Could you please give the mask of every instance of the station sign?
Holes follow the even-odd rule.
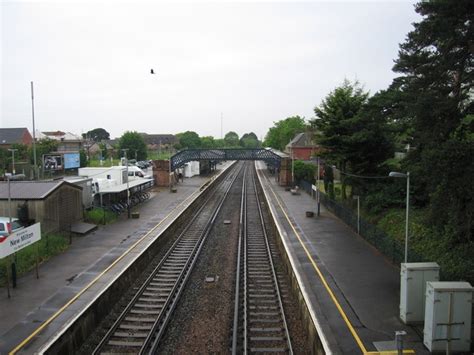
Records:
[[[41,238],[41,233],[40,222],[33,225],[23,229],[17,231],[11,234],[5,239],[0,244],[0,259],[12,254],[40,240]]]

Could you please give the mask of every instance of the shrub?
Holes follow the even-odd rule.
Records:
[[[97,224],[106,224],[113,223],[117,218],[117,216],[112,212],[105,209],[96,207],[92,209],[85,212],[85,216],[86,220],[92,223]]]

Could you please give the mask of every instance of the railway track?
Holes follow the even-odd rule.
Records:
[[[287,323],[285,317],[277,276],[273,263],[272,254],[267,235],[255,178],[255,168],[246,168],[241,200],[241,214],[240,221],[241,227],[239,239],[239,253],[237,265],[236,285],[232,347],[232,353],[255,353],[259,352],[272,353],[293,353]]]
[[[241,172],[240,169],[234,168],[226,179],[220,183],[201,206],[192,219],[165,255],[153,270],[106,333],[94,350],[92,354],[135,353],[133,354],[155,353],[166,326],[177,303],[197,259],[200,251],[224,202],[231,187]]]

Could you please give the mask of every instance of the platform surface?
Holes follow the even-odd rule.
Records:
[[[276,217],[288,250],[294,261],[294,267],[298,273],[313,313],[325,335],[325,343],[332,353],[356,354],[376,352],[382,348],[381,344],[394,344],[395,331],[402,330],[407,332],[405,349],[413,349],[418,354],[428,354],[422,343],[422,334],[419,329],[404,325],[399,318],[399,298],[400,270],[366,241],[321,205],[321,214],[318,218],[316,201],[303,190],[300,195],[295,195],[278,185],[274,175],[269,175],[263,163],[257,162],[257,166],[263,174],[264,188],[271,204],[271,208]],[[306,211],[314,211],[314,217],[306,217]],[[386,345],[383,350],[389,350]]]
[[[10,289],[11,298],[7,298],[7,287],[0,287],[0,355],[6,354],[30,337],[43,324],[48,321],[63,307],[99,277],[99,281],[89,288],[63,312],[23,346],[17,353],[34,354],[52,336],[82,307],[110,280],[153,239],[154,235],[161,232],[174,217],[182,211],[199,192],[202,185],[209,181],[212,176],[195,176],[178,183],[176,193],[170,193],[167,188],[154,188],[151,198],[132,210],[140,212],[140,219],[127,219],[126,213],[119,216],[119,220],[109,225],[101,226],[87,235],[73,238],[72,244],[67,251],[52,258],[40,266],[38,280],[34,271],[18,277],[16,289]],[[130,252],[105,275],[99,276],[136,243],[145,238],[143,245],[139,245]],[[231,163],[217,165],[217,174]]]

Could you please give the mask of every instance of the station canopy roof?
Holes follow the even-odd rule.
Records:
[[[98,192],[102,194],[109,193],[119,193],[127,190],[127,184],[125,183],[126,184],[121,184],[104,188],[103,188]],[[145,185],[153,182],[153,179],[145,179],[141,178],[134,180],[130,180],[128,185],[129,189],[142,185]]]

